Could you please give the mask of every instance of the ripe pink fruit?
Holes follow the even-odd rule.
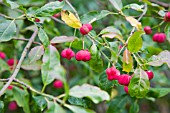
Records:
[[[150,81],[154,76],[153,72],[151,71],[145,71],[147,74]]]
[[[85,35],[89,33],[92,29],[92,25],[87,23],[88,24],[83,24],[81,28],[80,29],[80,33],[83,35]]]
[[[17,109],[18,107],[16,102],[14,101],[13,101],[9,103],[8,108],[10,111],[13,111]]]
[[[128,86],[124,86],[124,90],[128,95]]]
[[[66,49],[65,49],[61,52],[61,56],[64,58],[68,59],[69,60],[76,55],[75,54],[72,50],[73,49],[68,48]]]
[[[166,22],[170,22],[170,12],[167,12],[164,17],[164,21]]]
[[[63,88],[63,82],[59,80],[57,80],[53,83],[53,87],[58,88]]]
[[[57,0],[61,2],[64,0]]]
[[[0,57],[1,59],[5,59],[6,57],[5,53],[4,52],[0,52]]]
[[[18,63],[18,61],[13,59],[9,59],[8,61],[7,59],[7,63],[9,66],[13,66],[15,64],[13,63]]]
[[[55,14],[52,16],[56,18],[60,17],[61,14],[59,13]]]
[[[118,83],[122,85],[128,86],[132,77],[127,74],[123,74],[119,76]]]
[[[152,38],[153,40],[154,41],[159,43],[163,43],[166,39],[166,35],[163,33],[155,33]]]
[[[75,58],[76,56],[76,60],[79,61],[85,61],[85,62],[90,60],[91,58],[90,52],[87,50],[81,50],[77,52]]]
[[[118,80],[119,78],[120,73],[119,70],[117,70],[114,66],[110,68],[108,68],[107,67],[106,72],[108,80],[111,80],[109,81],[114,80]]]
[[[144,30],[146,34],[151,34],[152,32],[152,30],[150,26],[146,26],[145,25]]]
[[[12,84],[11,86],[10,84],[7,89],[12,90],[13,88]]]
[[[40,22],[40,19],[36,18],[35,21],[36,22]]]

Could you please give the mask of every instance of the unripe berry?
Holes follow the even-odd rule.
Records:
[[[9,103],[8,108],[10,111],[15,111],[18,107],[16,102],[14,101],[13,101]]]
[[[118,80],[119,78],[120,73],[119,70],[117,70],[114,66],[110,68],[108,68],[106,69],[107,79],[111,81],[112,80]]]
[[[0,57],[1,59],[5,59],[6,57],[5,53],[4,52],[0,52]]]
[[[128,86],[124,86],[124,90],[128,95]]]
[[[118,83],[122,85],[128,86],[132,77],[127,74],[123,74],[119,76]]]
[[[10,84],[7,89],[12,90],[13,88],[12,84],[11,86]]]
[[[55,14],[52,16],[56,18],[60,17],[61,14],[59,13]]]
[[[92,29],[92,25],[87,23],[88,24],[83,24],[81,28],[80,29],[80,33],[83,35],[85,35],[89,33]]]
[[[61,56],[64,58],[68,59],[69,60],[76,55],[75,54],[72,50],[73,49],[68,48],[66,49],[65,49],[61,52]]]
[[[170,12],[167,12],[164,17],[164,21],[166,22],[170,22]]]
[[[152,71],[144,71],[147,73],[149,81],[150,80],[154,77],[154,75]]]
[[[56,88],[63,88],[63,82],[59,80],[57,80],[53,83],[53,87]]]
[[[85,61],[85,62],[90,60],[91,58],[90,52],[87,50],[81,50],[77,52],[75,58],[76,56],[76,60],[79,61]]]
[[[155,33],[152,38],[153,40],[154,41],[159,43],[163,43],[166,39],[166,35],[163,33]]]
[[[35,22],[37,22],[37,23],[41,21],[39,20],[41,19],[35,18]]]
[[[151,34],[152,32],[152,30],[150,26],[146,26],[145,25],[144,30],[146,34]]]

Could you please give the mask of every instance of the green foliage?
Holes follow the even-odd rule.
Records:
[[[45,111],[45,113],[52,113],[56,112],[57,113],[57,112],[62,113],[66,113],[62,107],[56,103],[52,102],[48,102],[48,110]]]

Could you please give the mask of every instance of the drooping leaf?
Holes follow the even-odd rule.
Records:
[[[170,44],[170,24],[167,24],[165,28],[166,37]]]
[[[0,113],[4,113],[4,102],[2,101],[0,101]]]
[[[52,43],[50,44],[61,43],[74,41],[76,37],[70,36],[58,36],[54,37],[50,42]]]
[[[4,60],[0,58],[0,73],[4,72],[2,71],[10,70],[10,69],[8,65]]]
[[[101,55],[98,50],[96,45],[94,44],[93,44],[90,49],[91,58],[89,62],[88,62],[90,66],[94,71],[99,72],[103,69],[103,60],[101,59]]]
[[[130,52],[126,49],[123,54],[123,71],[128,72],[130,72],[132,70],[133,66],[133,59]]]
[[[143,98],[146,97],[147,92],[148,93],[150,86],[150,82],[149,82],[147,73],[141,69],[136,69],[132,78],[128,87],[129,89],[129,94],[133,97],[139,98]]]
[[[29,53],[28,56],[30,60],[30,63],[34,62],[40,59],[43,54],[44,54],[44,50],[43,46],[37,46],[33,48],[32,48]]]
[[[18,106],[23,107],[24,112],[26,113],[30,113],[29,102],[29,94],[25,88],[24,90],[22,89],[17,87],[13,87],[13,91],[12,89],[14,96],[13,94],[15,101],[16,101]]]
[[[0,42],[3,42],[11,40],[13,35],[16,33],[16,23],[15,25],[14,20],[10,21],[12,20],[4,20],[6,21],[2,21],[0,24]]]
[[[49,102],[48,105],[48,109],[44,112],[47,113],[66,113],[62,107],[56,103],[54,102]]]
[[[130,38],[128,42],[128,50],[131,52],[137,52],[141,49],[143,41],[142,40],[141,35],[145,33],[142,31],[136,31]]]
[[[153,55],[150,59],[152,60],[148,62],[149,65],[156,66],[160,66],[165,63],[167,64],[170,69],[170,52],[167,50],[165,50],[163,51],[157,55]]]
[[[83,15],[84,16],[80,16],[82,17],[80,18],[82,23],[92,23],[105,17],[111,13],[111,12],[106,10],[102,10],[101,12],[96,11],[92,11],[88,13]]]
[[[138,11],[142,11],[143,12],[144,5],[140,5],[133,3],[128,5],[127,5],[122,8],[125,9],[130,9],[130,8],[135,10]]]
[[[66,2],[62,2],[56,1],[55,2],[51,2],[46,4],[40,8],[41,9],[36,10],[34,15],[40,17],[52,16],[53,15],[60,12],[63,7],[64,7],[65,3]]]
[[[70,91],[69,95],[74,97],[81,98],[86,97],[91,99],[94,103],[98,103],[105,100],[109,100],[110,98],[107,92],[106,92],[95,86],[89,85],[90,84],[85,84],[81,86],[74,86],[74,87],[70,89]]]
[[[33,98],[34,102],[37,107],[36,109],[40,109],[40,111],[42,111],[46,108],[47,104],[46,99],[45,101],[44,97],[40,96],[33,96]],[[35,106],[34,105],[34,107],[35,107]]]
[[[109,0],[114,7],[119,11],[121,11],[122,7],[123,7],[122,0]]]
[[[38,35],[39,38],[45,47],[45,48],[48,47],[49,43],[50,45],[49,39],[47,35],[43,29],[41,28],[39,28]]]
[[[66,107],[75,113],[95,113],[95,112],[89,109],[85,109],[85,108],[79,106],[69,105],[65,105],[65,107]]]
[[[128,22],[134,27],[135,27],[139,30],[142,30],[142,26],[140,22],[137,22],[139,21],[134,18],[130,16],[127,16],[125,17]]]
[[[150,88],[150,89],[147,95],[149,97],[159,98],[165,96],[170,93],[170,88]]]
[[[74,15],[74,14],[69,11],[61,11],[61,17],[64,22],[69,26],[75,28],[80,28],[82,25],[80,21],[80,20],[77,19]]]
[[[134,102],[133,103],[130,107],[130,109],[129,113],[138,113],[139,111],[139,106],[137,102],[136,101]]]

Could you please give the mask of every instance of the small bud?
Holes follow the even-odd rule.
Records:
[[[6,57],[5,53],[4,52],[0,52],[0,57],[1,59],[5,59]]]
[[[12,84],[11,86],[10,84],[7,89],[12,90],[13,88]]]
[[[124,86],[124,90],[128,95],[128,86]]]

